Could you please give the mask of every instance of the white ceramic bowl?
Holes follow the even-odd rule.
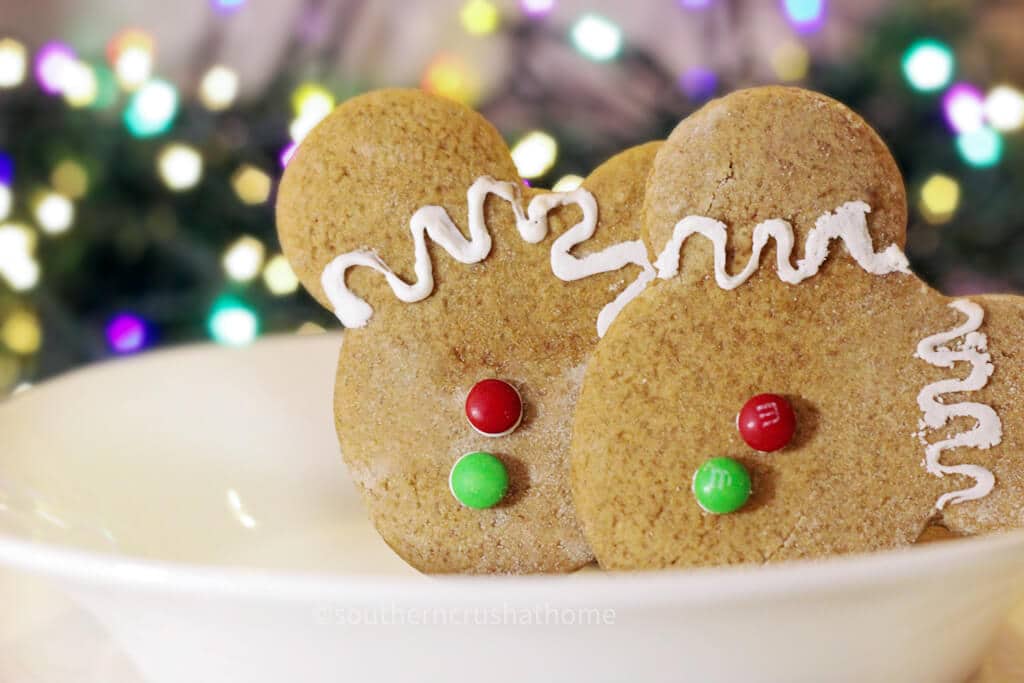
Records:
[[[617,575],[588,571],[566,577],[427,578],[410,570],[376,537],[340,461],[333,433],[330,400],[339,336],[270,339],[244,351],[195,347],[92,367],[33,389],[0,405],[0,564],[27,583],[44,579],[62,589],[101,625],[146,681],[157,683],[324,681],[612,681],[961,682],[974,670],[996,629],[1022,592],[1024,534],[1014,534],[931,545],[893,553],[755,568]]]

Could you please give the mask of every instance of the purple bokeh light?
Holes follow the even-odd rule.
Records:
[[[520,5],[523,12],[528,16],[536,18],[542,17],[551,13],[555,5],[555,0],[520,0]]]
[[[705,9],[711,4],[711,0],[679,0],[680,6],[686,9]]]
[[[952,130],[957,133],[970,133],[983,127],[985,121],[984,110],[984,95],[980,89],[970,83],[957,83],[950,87],[945,94],[942,101],[945,119]]]
[[[246,0],[211,0],[211,3],[214,9],[222,13],[231,13],[238,10],[245,4]]]
[[[800,33],[809,33],[817,31],[824,25],[826,14],[826,0],[783,0],[782,4],[785,15],[790,24]]]
[[[298,142],[292,142],[282,149],[279,160],[282,167],[286,167],[298,148]]]
[[[52,41],[44,45],[38,50],[35,60],[35,75],[41,89],[46,93],[52,95],[60,94],[64,86],[65,80],[70,68],[77,60],[77,56],[71,47],[60,42]]]
[[[714,71],[705,67],[696,66],[688,69],[679,77],[679,85],[683,92],[691,99],[697,101],[703,101],[711,98],[716,94],[718,85],[718,77]]]
[[[123,313],[114,317],[107,326],[106,335],[109,347],[117,354],[131,354],[141,350],[147,345],[149,334],[146,322],[138,316],[128,313]]]
[[[13,158],[9,155],[1,150],[0,151],[0,185],[12,186],[13,182],[15,169]]]

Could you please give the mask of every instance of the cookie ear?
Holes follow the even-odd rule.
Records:
[[[410,242],[408,220],[424,207],[440,207],[458,226],[467,224],[466,192],[480,178],[518,179],[516,168],[499,133],[479,114],[450,100],[415,90],[381,90],[355,97],[343,103],[311,132],[288,164],[281,183],[277,205],[277,223],[283,250],[305,287],[325,307],[334,308],[322,285],[323,270],[340,254],[357,251],[378,255],[399,278],[416,282],[415,262],[421,256]],[[389,306],[394,300],[387,281],[378,275],[354,272],[349,276],[353,285],[377,306]]]
[[[728,228],[728,243],[722,250],[720,270],[737,273],[751,261],[754,227],[765,221],[780,219],[791,224],[796,236],[795,261],[802,253],[800,246],[822,216],[846,206],[853,209],[852,219],[870,209],[865,222],[878,253],[892,244],[903,249],[906,228],[906,199],[900,172],[882,140],[856,113],[824,95],[790,87],[762,87],[733,93],[710,103],[678,124],[656,157],[645,200],[645,240],[657,254],[670,242],[678,222],[689,216],[710,217]],[[711,244],[705,240],[690,240],[680,266],[681,282],[713,272],[715,260]]]

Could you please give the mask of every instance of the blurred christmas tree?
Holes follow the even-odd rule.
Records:
[[[173,84],[152,74],[155,45],[147,32],[127,29],[111,39],[105,55],[79,55],[57,41],[30,49],[14,38],[0,38],[0,391],[112,354],[207,338],[228,344],[245,344],[265,332],[291,331],[308,322],[330,327],[335,321],[304,294],[277,248],[272,209],[274,183],[294,146],[339,101],[371,86],[396,84],[332,79],[328,59],[359,27],[356,16],[366,0],[346,3],[327,30],[323,50],[306,50],[298,28],[287,61],[260,96],[238,100],[238,75],[203,53],[191,82]],[[1024,190],[1024,161],[1018,132],[1024,124],[1024,97],[1012,84],[1012,55],[1001,53],[998,26],[1024,22],[1024,13],[945,2],[904,3],[866,26],[849,23],[858,48],[838,58],[821,49],[821,27],[846,19],[822,0],[785,0],[769,8],[789,24],[764,65],[744,51],[751,24],[762,22],[766,5],[732,0],[686,0],[658,6],[657,12],[685,12],[708,26],[706,54],[715,55],[710,41],[729,42],[727,54],[673,70],[651,47],[632,43],[613,18],[587,12],[562,25],[551,14],[555,0],[520,0],[518,7],[502,9],[488,0],[469,0],[452,20],[481,40],[504,41],[500,74],[481,74],[471,59],[442,50],[425,68],[420,86],[477,107],[508,135],[517,165],[530,181],[563,190],[612,153],[635,143],[665,137],[678,120],[715,94],[771,80],[816,88],[849,104],[880,130],[905,172],[912,213],[908,252],[921,275],[948,291],[1024,289],[1024,207],[1015,200]],[[214,0],[227,22],[245,0]]]

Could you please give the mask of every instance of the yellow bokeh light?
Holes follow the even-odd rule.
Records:
[[[318,83],[308,82],[300,85],[293,91],[291,101],[295,117],[307,116],[311,117],[318,116],[322,118],[331,112],[335,105],[335,97],[328,89]]]
[[[42,341],[42,330],[37,316],[32,312],[25,310],[18,310],[8,315],[0,327],[0,342],[14,353],[21,355],[29,355],[35,353],[40,348]]]
[[[115,72],[118,82],[123,89],[129,91],[135,90],[146,82],[151,76],[153,67],[155,51],[155,42],[150,34],[138,29],[126,29],[117,34],[109,43],[107,49],[107,57]]]
[[[51,183],[58,192],[72,199],[80,199],[87,194],[89,187],[89,176],[83,165],[71,159],[66,159],[61,161],[52,169],[50,177]]]
[[[7,185],[0,183],[0,221],[5,220],[10,214],[14,201],[13,193]]]
[[[265,172],[251,165],[243,165],[234,174],[231,181],[236,194],[243,203],[251,205],[265,203],[270,196],[272,185],[271,177]]]
[[[237,97],[239,86],[239,79],[236,72],[226,66],[218,65],[208,70],[202,79],[199,88],[199,99],[206,108],[213,111],[221,111],[230,107]]]
[[[17,87],[24,81],[27,69],[27,51],[23,44],[11,38],[0,39],[0,89],[5,89]]]
[[[556,192],[569,192],[579,188],[585,178],[578,175],[572,174],[568,174],[558,179],[551,189]]]
[[[173,191],[183,191],[195,187],[201,179],[203,171],[203,162],[201,154],[193,147],[179,143],[172,143],[163,148],[157,158],[157,166],[159,175],[166,186]]]
[[[251,236],[246,235],[238,239],[226,250],[222,259],[222,266],[230,279],[240,282],[248,282],[252,280],[260,273],[265,257],[265,247],[259,240]]]
[[[458,57],[450,54],[443,53],[436,56],[427,68],[421,85],[424,90],[462,103],[471,106],[479,99],[481,87],[479,77],[476,72]]]
[[[38,283],[40,276],[40,267],[34,256],[36,244],[36,235],[31,229],[21,224],[14,223],[0,224],[0,280],[5,282],[16,291],[29,291]]]
[[[776,76],[783,81],[797,81],[802,79],[807,75],[810,63],[810,56],[805,46],[798,41],[786,41],[778,46],[771,55],[771,63]]]
[[[278,296],[284,296],[295,292],[299,286],[299,281],[284,255],[279,254],[269,259],[263,273],[263,279],[266,286],[271,293]]]
[[[921,187],[919,207],[922,215],[926,221],[932,224],[941,224],[950,220],[957,210],[960,200],[960,185],[954,178],[941,174],[934,174]]]
[[[83,108],[91,106],[96,102],[99,92],[99,86],[95,71],[89,64],[79,61],[72,61],[68,66],[63,80],[62,91],[66,102],[73,108]]]
[[[537,178],[545,174],[556,162],[558,149],[557,143],[553,137],[543,131],[530,131],[521,138],[511,149],[511,156],[521,176],[527,179]]]
[[[74,203],[67,197],[57,192],[48,191],[39,195],[34,203],[33,212],[36,221],[44,233],[52,235],[57,235],[65,233],[72,227],[75,215]]]
[[[497,29],[500,21],[500,12],[495,4],[486,0],[469,0],[463,6],[460,12],[460,19],[463,27],[469,34],[479,36],[491,34]]]

